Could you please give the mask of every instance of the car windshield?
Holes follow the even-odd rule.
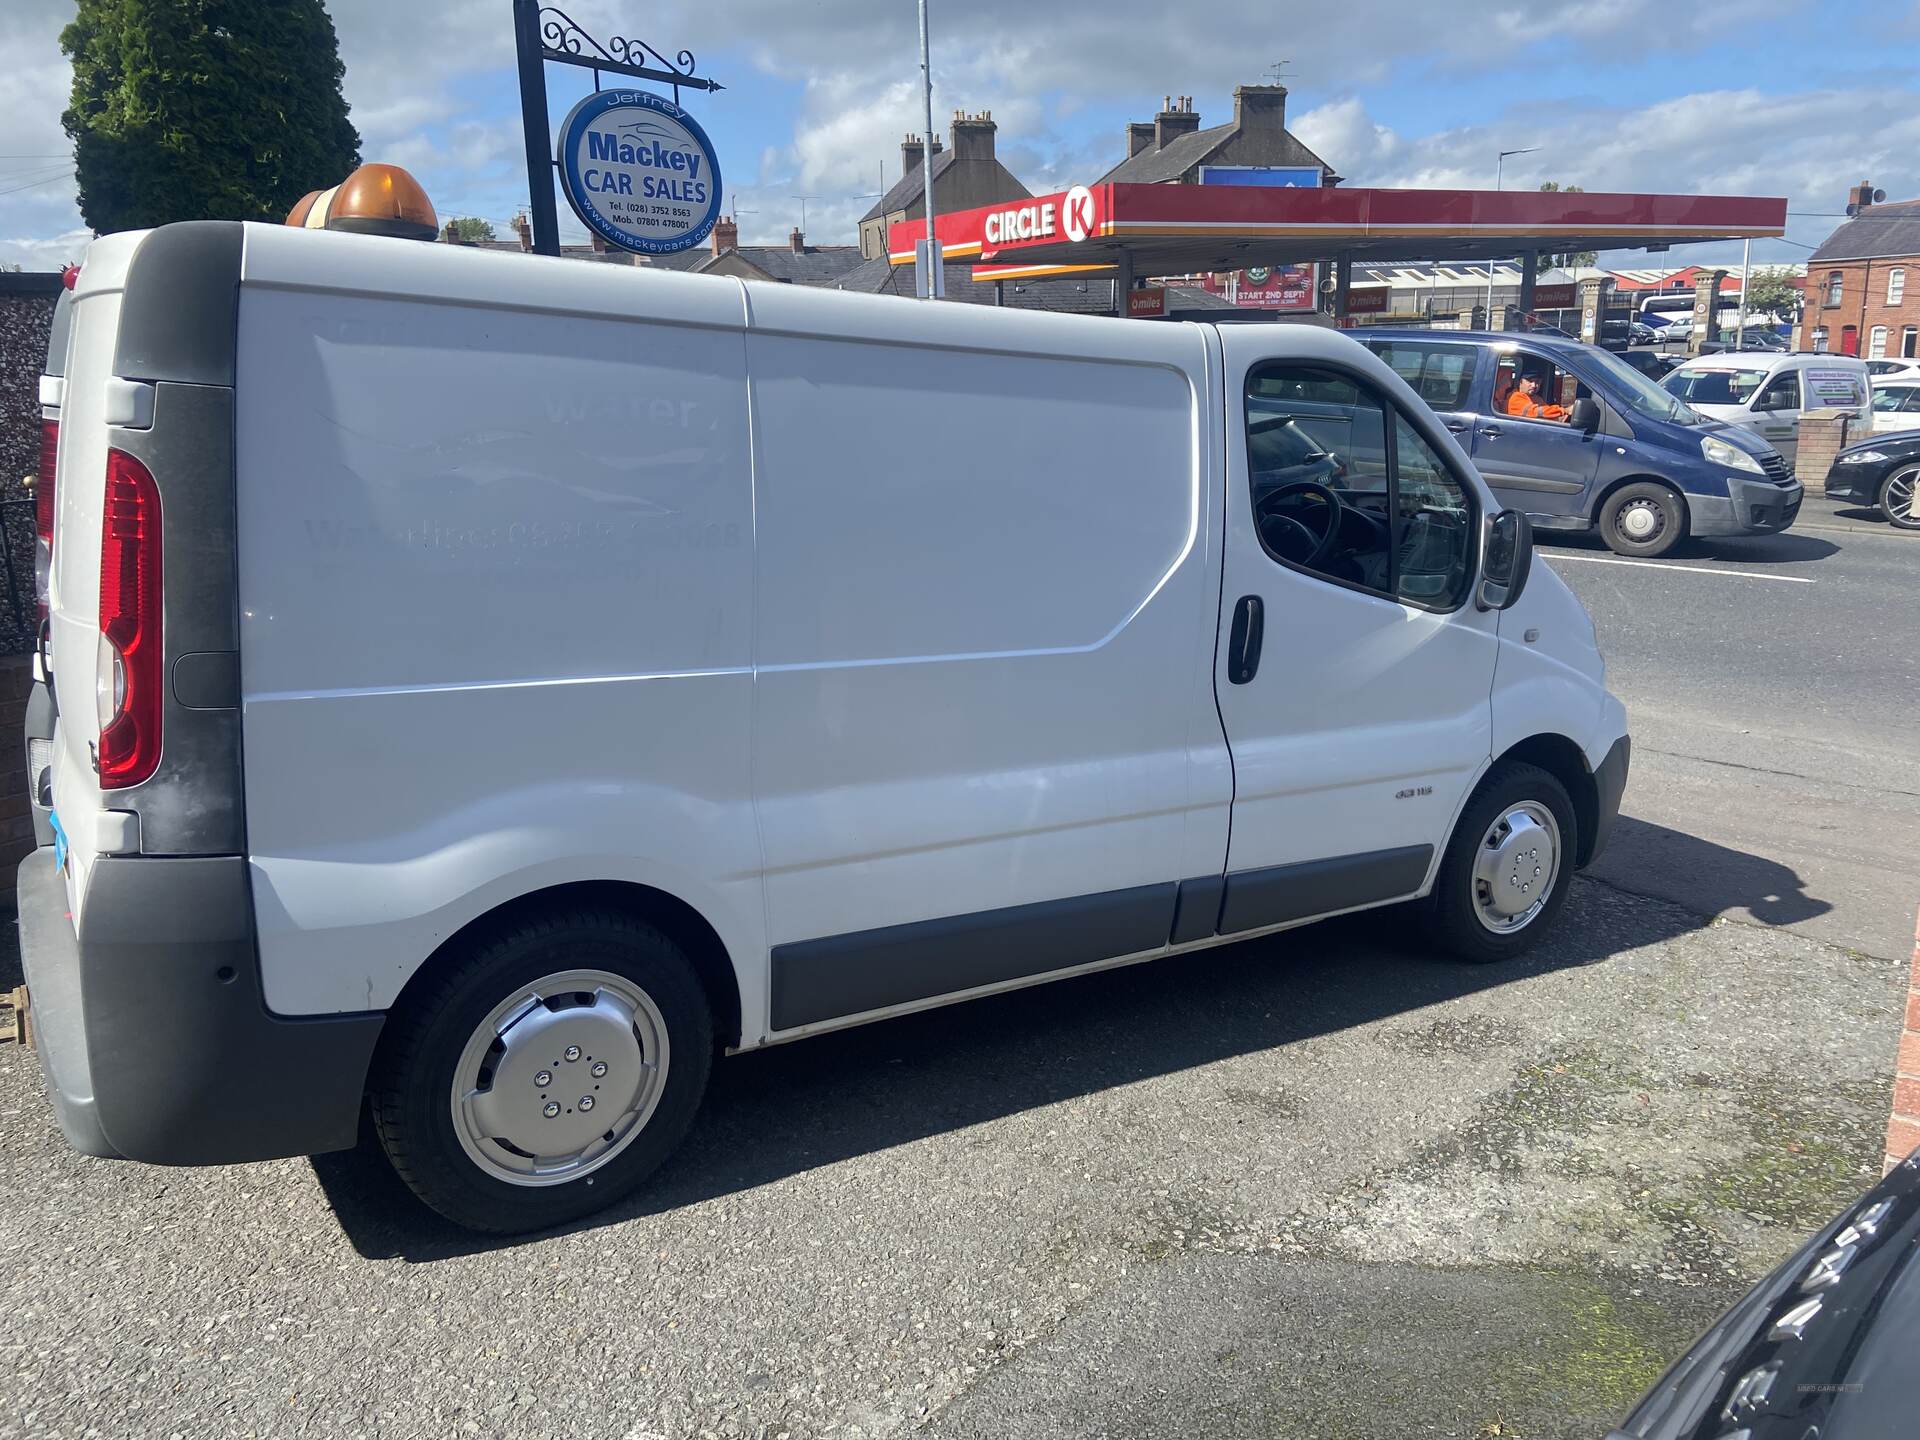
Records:
[[[1695,368],[1681,367],[1665,377],[1661,386],[1670,393],[1694,404],[1743,406],[1767,379],[1768,371],[1763,368]]]
[[[1631,366],[1610,352],[1588,348],[1580,358],[1601,370],[1611,382],[1612,398],[1623,400],[1629,407],[1648,418],[1690,425],[1706,423],[1705,418]]]

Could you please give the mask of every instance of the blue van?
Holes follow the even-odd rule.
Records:
[[[1804,491],[1781,453],[1752,430],[1703,417],[1610,352],[1572,340],[1534,334],[1369,328],[1352,333],[1406,380],[1454,434],[1502,503],[1525,511],[1540,531],[1597,531],[1614,552],[1637,557],[1663,556],[1688,537],[1778,533],[1794,523]],[[1543,409],[1537,419],[1511,413],[1527,403],[1511,399],[1523,377],[1533,377]]]

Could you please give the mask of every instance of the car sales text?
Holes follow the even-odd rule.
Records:
[[[701,158],[698,154],[663,146],[656,140],[635,145],[603,132],[587,132],[587,160],[673,172],[686,176],[645,174],[640,177],[642,197],[699,205],[708,201],[707,182],[699,177]],[[587,190],[601,194],[634,195],[632,175],[624,171],[589,167],[583,167],[582,180]]]

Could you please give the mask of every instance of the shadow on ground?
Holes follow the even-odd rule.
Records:
[[[1790,531],[1782,534],[1729,537],[1689,538],[1652,563],[1715,560],[1750,566],[1805,564],[1826,559],[1840,552],[1840,546],[1812,535]],[[1549,557],[1555,549],[1606,556],[1612,553],[1597,535],[1538,530],[1535,537]]]
[[[1705,917],[1740,913],[1769,926],[1788,926],[1831,912],[1833,904],[1809,894],[1796,870],[1775,861],[1623,814],[1617,819],[1607,850],[1594,865],[1592,877],[1630,892],[1667,899]]]
[[[820,1166],[1106,1089],[1329,1033],[1673,938],[1705,922],[1669,906],[1603,907],[1592,889],[1579,882],[1554,938],[1529,955],[1484,968],[1434,958],[1403,911],[1383,911],[888,1021],[721,1061],[695,1129],[657,1180],[631,1198],[571,1229],[587,1229],[781,1181]],[[368,1133],[356,1150],[313,1159],[317,1175],[355,1249],[368,1258],[425,1262],[517,1244],[515,1237],[481,1237],[457,1229],[425,1210],[397,1180]],[[1751,857],[1741,874],[1772,891],[1780,882],[1779,868]],[[1616,836],[1615,845],[1641,844],[1654,826]]]

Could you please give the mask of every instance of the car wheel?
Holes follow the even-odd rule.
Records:
[[[1687,513],[1681,498],[1667,486],[1652,482],[1634,482],[1610,494],[1598,517],[1601,536],[1610,549],[1621,555],[1650,558],[1667,554],[1685,538],[1687,531]]]
[[[1461,815],[1443,857],[1433,889],[1425,902],[1429,930],[1437,946],[1469,962],[1488,963],[1506,959],[1528,948],[1550,928],[1566,900],[1578,846],[1577,818],[1564,786],[1548,771],[1524,762],[1504,762],[1487,775]]]
[[[460,1226],[511,1234],[559,1225],[611,1204],[651,1174],[683,1138],[703,1095],[712,1061],[713,1022],[700,982],[687,956],[660,931],[620,911],[583,908],[522,919],[478,937],[390,1017],[376,1059],[370,1098],[375,1130],[396,1172],[424,1202]]]
[[[1915,498],[1916,486],[1920,481],[1920,467],[1908,467],[1889,476],[1882,486],[1878,505],[1894,527],[1910,530],[1920,530],[1920,510],[1916,509]]]

